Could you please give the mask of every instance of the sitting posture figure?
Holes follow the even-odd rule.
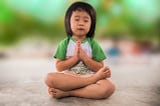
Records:
[[[106,57],[102,49],[98,43],[92,38],[94,38],[94,34],[96,22],[96,13],[92,6],[86,3],[82,2],[74,2],[68,9],[65,16],[65,24],[66,32],[68,36],[63,40],[59,43],[57,50],[54,56],[56,59],[56,66],[57,72],[52,73],[48,73],[46,77],[45,82],[48,87],[48,91],[50,95],[54,98],[59,98],[71,96],[81,97],[85,98],[100,99],[106,98],[108,97],[114,92],[115,88],[114,84],[107,78],[111,78],[111,73],[109,67],[105,67],[103,63],[103,60],[107,58]]]

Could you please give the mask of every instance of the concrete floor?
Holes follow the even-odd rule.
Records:
[[[70,97],[58,100],[50,98],[47,93],[47,88],[44,83],[43,79],[47,73],[55,70],[54,65],[54,61],[50,59],[13,59],[15,58],[9,59],[0,59],[0,106],[130,106],[160,106],[160,66],[159,68],[160,62],[160,55],[154,55],[145,57],[140,59],[139,57],[131,59],[123,58],[115,59],[106,61],[106,64],[110,66],[112,71],[112,76],[111,80],[115,83],[116,87],[116,91],[110,98],[101,100],[83,99],[85,98]]]

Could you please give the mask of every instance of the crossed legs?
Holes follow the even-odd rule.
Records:
[[[115,89],[115,87],[112,82],[107,79],[106,80],[107,75],[106,70],[105,68],[101,68],[96,74],[90,75],[89,75],[85,77],[82,75],[77,75],[65,73],[49,73],[47,76],[45,81],[47,86],[49,87],[48,91],[50,95],[54,98],[60,98],[70,96],[82,97],[85,98],[100,99],[109,97],[114,91]]]

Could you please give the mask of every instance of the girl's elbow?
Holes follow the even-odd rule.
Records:
[[[97,66],[97,71],[104,67],[104,64],[100,64],[98,68]]]
[[[57,70],[57,72],[61,72],[64,71],[64,70],[56,68]]]
[[[102,64],[100,64],[99,67],[96,68],[96,71],[98,71],[105,66]]]
[[[65,71],[62,69],[63,68],[58,65],[56,65],[56,70],[59,72]]]

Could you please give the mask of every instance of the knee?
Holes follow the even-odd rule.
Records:
[[[55,73],[48,73],[46,77],[45,78],[45,84],[49,86],[50,88],[53,78],[53,74]]]
[[[115,85],[112,83],[110,83],[108,84],[102,88],[100,94],[102,96],[100,96],[102,99],[110,97],[114,92],[115,90]]]
[[[111,85],[107,87],[104,91],[104,96],[103,94],[104,98],[108,98],[109,97],[114,93],[115,89],[115,85],[113,84],[111,84]]]

